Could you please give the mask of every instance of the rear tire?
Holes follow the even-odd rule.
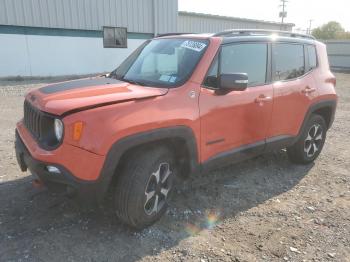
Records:
[[[326,137],[327,128],[326,123],[323,117],[317,114],[313,114],[308,121],[302,133],[297,142],[293,145],[287,148],[287,153],[290,160],[291,161],[298,164],[308,164],[314,161],[318,156],[322,150]]]
[[[130,226],[139,229],[146,227],[156,222],[164,213],[168,206],[168,202],[173,186],[174,179],[176,175],[176,166],[174,157],[171,151],[167,148],[163,146],[159,146],[133,152],[127,158],[125,163],[120,171],[115,193],[115,203],[116,213],[119,219]]]

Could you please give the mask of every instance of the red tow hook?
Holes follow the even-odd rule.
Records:
[[[42,188],[44,186],[43,182],[39,179],[35,179],[32,181],[32,185],[36,188]]]

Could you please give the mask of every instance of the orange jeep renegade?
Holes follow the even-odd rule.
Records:
[[[290,160],[295,163],[306,164],[315,160],[320,153],[325,141],[327,130],[332,126],[337,100],[335,86],[336,80],[329,67],[325,45],[308,36],[289,32],[248,30],[229,30],[214,34],[163,35],[146,42],[136,50],[115,70],[106,76],[72,81],[49,85],[30,92],[26,96],[24,104],[24,118],[17,124],[15,145],[18,162],[22,171],[29,170],[49,188],[75,192],[77,196],[93,199],[102,200],[109,188],[114,190],[116,213],[120,220],[136,228],[142,228],[156,222],[167,208],[167,202],[173,187],[175,177],[184,177],[239,161],[276,149],[286,148]]]

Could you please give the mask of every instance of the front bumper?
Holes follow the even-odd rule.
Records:
[[[28,169],[35,175],[52,191],[66,193],[75,193],[79,198],[84,200],[84,202],[89,202],[93,203],[103,198],[103,193],[100,184],[99,180],[93,181],[85,181],[77,178],[68,170],[64,166],[52,163],[41,161],[34,158],[26,147],[16,129],[15,148],[17,161],[20,167],[23,172]],[[60,173],[52,173],[47,170],[48,165],[54,166],[60,170]]]
[[[33,158],[42,162],[49,163],[56,163],[61,165],[65,167],[72,174],[78,179],[84,181],[90,181],[92,182],[98,180],[105,160],[105,157],[83,149],[79,147],[75,146],[69,144],[64,142],[57,148],[53,150],[46,150],[40,147],[40,146],[27,129],[22,121],[17,123],[16,128],[19,136],[30,154]]]

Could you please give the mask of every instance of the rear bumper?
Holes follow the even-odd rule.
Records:
[[[82,180],[73,175],[67,168],[59,164],[38,160],[34,158],[27,148],[16,129],[15,148],[17,161],[20,167],[23,172],[28,169],[35,175],[52,191],[64,193],[74,193],[81,199],[85,201],[83,202],[95,203],[103,198],[104,193],[100,185],[100,180],[90,181]],[[53,166],[59,169],[60,173],[53,173],[48,171],[47,166]]]

